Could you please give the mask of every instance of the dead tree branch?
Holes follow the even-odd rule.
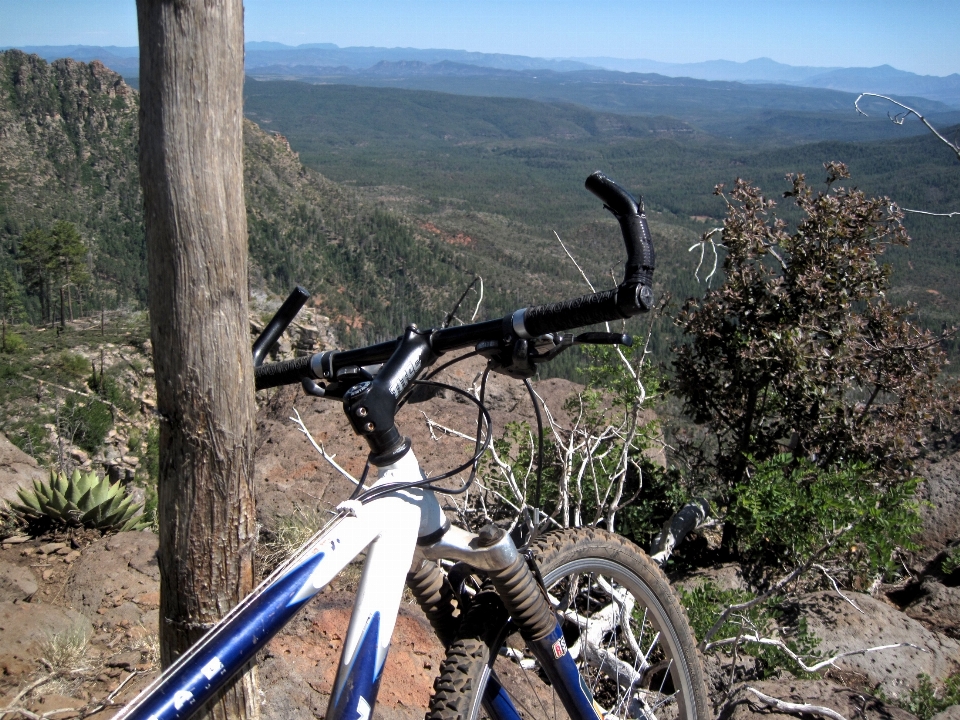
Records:
[[[855,108],[859,114],[869,117],[859,106],[859,101],[864,97],[873,97],[888,101],[904,110],[892,116],[888,113],[889,120],[901,126],[909,115],[916,116],[930,132],[951,149],[960,161],[960,145],[952,142],[947,139],[920,113],[915,109],[887,96],[873,93],[861,93],[855,101]],[[903,212],[930,216],[951,218],[960,215],[960,211],[941,213],[900,207]]]
[[[778,648],[787,655],[806,672],[813,673],[835,664],[836,661],[846,657],[869,654],[875,652],[903,647],[910,647],[927,653],[926,649],[911,643],[900,643],[877,646],[865,649],[839,653],[827,659],[809,666],[781,640],[777,638],[760,637],[756,632],[751,634],[740,634],[736,637],[728,638],[710,643],[705,646],[704,651],[708,651],[717,647],[732,645],[737,645],[742,642],[746,642]]]
[[[676,513],[666,521],[651,550],[651,559],[661,566],[668,560],[676,546],[690,533],[702,526],[709,516],[710,510],[709,503],[705,499],[699,498],[686,504]]]
[[[726,247],[720,243],[714,241],[713,236],[720,233],[722,239],[723,227],[716,227],[703,234],[700,240],[689,248],[688,252],[692,252],[699,247],[700,251],[700,257],[697,268],[695,270],[695,278],[700,284],[699,272],[704,263],[706,247],[709,243],[713,253],[713,265],[709,274],[704,278],[704,282],[709,286],[710,281],[716,272],[718,265],[718,256],[717,247]]]
[[[322,444],[318,443],[313,437],[304,424],[298,411],[294,408],[295,417],[288,418],[297,424],[299,429],[307,438],[317,452],[339,473],[355,485],[359,485],[360,481],[355,478],[334,460],[335,455],[328,454]]]
[[[906,105],[887,96],[873,93],[861,93],[855,101],[855,108],[859,114],[869,117],[859,106],[859,101],[864,97],[874,97],[885,100],[894,104],[903,109],[905,111],[894,116],[887,115],[895,124],[902,125],[906,118],[912,114],[918,118],[934,135],[951,149],[960,161],[960,145],[952,143],[943,136],[923,115],[913,108]]]
[[[807,714],[813,714],[818,715],[835,720],[847,720],[844,716],[837,712],[829,708],[822,706],[807,704],[800,704],[787,702],[767,695],[759,691],[752,687],[747,686],[745,689],[754,694],[761,703],[767,706],[783,712],[800,715]]]
[[[702,653],[710,640],[720,629],[732,613],[749,609],[780,593],[787,585],[809,570],[817,560],[831,548],[843,534],[852,529],[852,525],[848,524],[834,533],[826,543],[814,552],[806,562],[796,568],[775,584],[766,592],[749,601],[729,606],[723,611],[718,619],[705,635],[699,646]]]

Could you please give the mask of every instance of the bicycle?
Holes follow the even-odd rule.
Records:
[[[497,320],[424,331],[411,324],[397,340],[348,351],[328,351],[283,362],[262,364],[266,353],[305,303],[308,293],[297,287],[252,346],[258,389],[299,383],[309,395],[341,400],[352,427],[370,446],[367,466],[352,496],[338,506],[334,518],[116,716],[120,720],[184,720],[216,694],[304,605],[365,549],[366,558],[326,716],[328,720],[369,720],[405,585],[409,588],[447,650],[427,716],[431,720],[474,720],[482,714],[494,720],[511,720],[567,716],[575,720],[626,718],[702,720],[708,716],[703,673],[686,617],[659,568],[629,541],[594,527],[539,533],[533,522],[520,550],[514,537],[491,523],[475,534],[451,524],[436,498],[437,482],[469,470],[470,474],[460,489],[441,488],[447,494],[464,491],[474,479],[479,461],[491,439],[491,419],[483,404],[483,385],[477,397],[451,386],[478,407],[478,426],[473,458],[451,471],[427,479],[421,470],[408,440],[397,429],[394,416],[413,388],[459,360],[477,353],[488,358],[488,369],[528,380],[539,365],[577,343],[630,343],[629,336],[606,333],[567,334],[562,331],[633,316],[651,309],[654,253],[642,202],[598,171],[585,184],[618,219],[627,251],[625,279],[613,289],[549,305],[524,308]],[[444,353],[471,347],[475,350],[424,374]],[[377,479],[368,489],[365,484],[370,466],[377,468]],[[438,561],[457,563],[445,573]]]

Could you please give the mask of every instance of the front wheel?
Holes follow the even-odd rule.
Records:
[[[622,537],[592,527],[549,532],[540,537],[531,548],[564,634],[569,652],[579,666],[581,677],[593,695],[595,708],[604,720],[705,720],[708,716],[703,673],[696,646],[684,612],[659,568],[637,547]],[[569,717],[540,668],[518,634],[503,624],[503,614],[477,602],[463,623],[464,632],[448,648],[427,716],[428,720],[517,720],[555,720]],[[510,701],[504,704],[504,690]]]

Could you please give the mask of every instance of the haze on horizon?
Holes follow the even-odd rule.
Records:
[[[804,3],[774,3],[758,0],[722,4],[703,0],[676,0],[670,3],[611,0],[599,6],[577,0],[357,0],[349,3],[303,0],[247,0],[245,7],[246,41],[270,41],[293,45],[324,42],[347,46],[440,48],[552,58],[609,57],[687,63],[721,59],[742,62],[764,56],[789,65],[829,67],[868,67],[886,64],[922,75],[947,75],[960,71],[960,2],[940,0],[918,3],[889,0],[809,0]],[[133,46],[137,44],[135,0],[38,0],[27,4],[19,0],[0,0],[0,46],[76,45]]]

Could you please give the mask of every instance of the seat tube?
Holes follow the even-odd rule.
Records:
[[[379,532],[377,538],[369,545],[354,606],[326,716],[330,720],[368,720],[373,709],[397,616],[407,573],[415,551],[417,537],[420,530],[423,506],[436,502],[431,493],[422,489],[401,490],[363,505],[361,516],[365,522],[375,524]],[[380,470],[380,478],[376,484],[409,481],[412,472],[419,478],[419,467],[412,452],[408,452],[400,461]]]

